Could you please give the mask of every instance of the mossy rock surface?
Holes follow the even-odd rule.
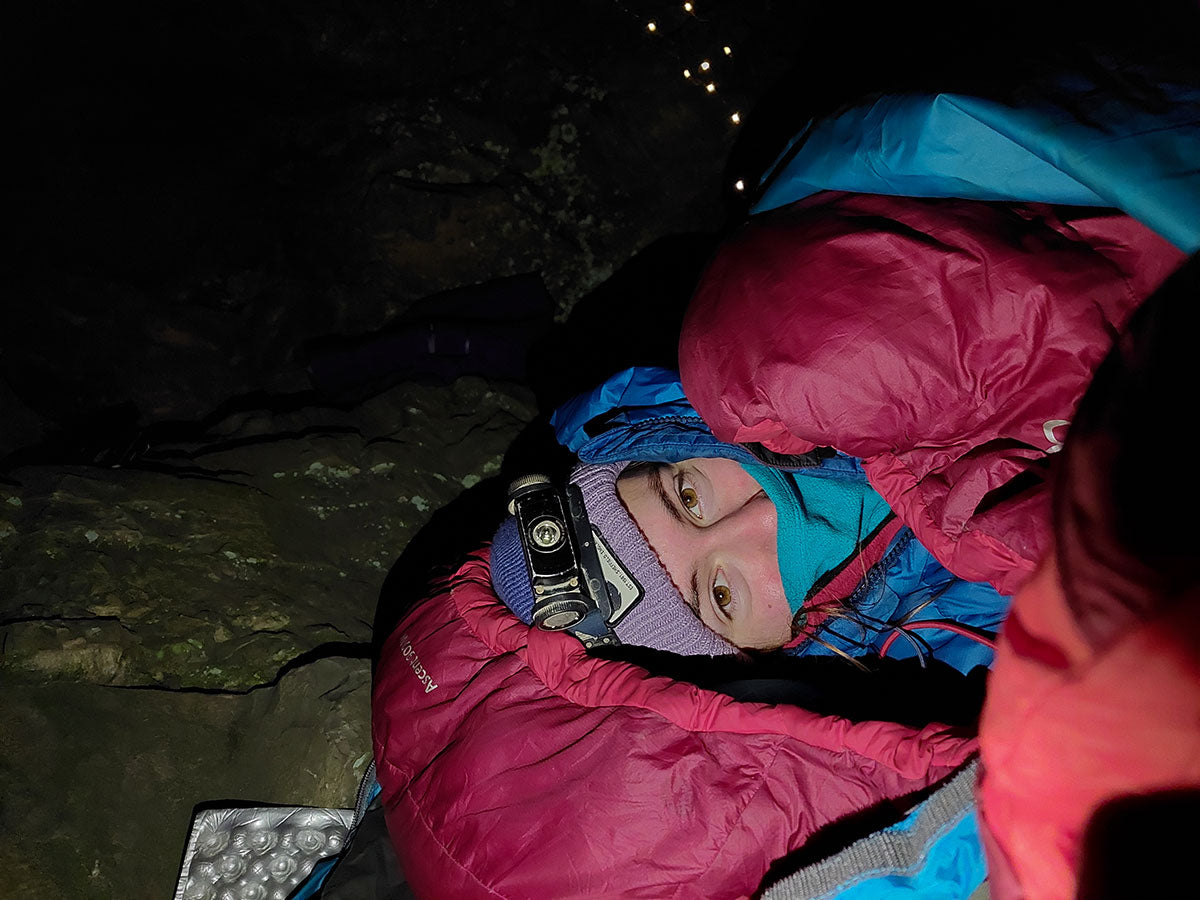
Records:
[[[0,858],[15,897],[159,898],[170,894],[194,805],[226,797],[232,805],[268,803],[345,807],[370,760],[369,712],[371,624],[385,576],[413,533],[464,490],[497,473],[505,450],[535,412],[527,392],[466,377],[446,386],[401,384],[350,409],[303,407],[282,413],[261,409],[237,413],[213,425],[201,441],[152,446],[129,468],[32,466],[19,469],[0,493],[0,775],[7,786],[0,810]]]
[[[491,389],[480,379],[463,379],[448,387],[401,385],[350,412],[312,407],[277,416],[260,410],[218,424],[205,444],[154,448],[146,468],[25,468],[13,473],[19,484],[0,488],[0,610],[4,639],[0,668],[14,676],[123,685],[243,690],[272,681],[284,664],[323,645],[367,642],[382,579],[413,533],[464,489],[498,472],[503,452],[533,413],[528,397]]]
[[[231,806],[275,803],[343,807],[352,802],[355,788],[369,762],[369,661],[330,657],[296,668],[275,683],[243,694],[126,688],[75,681],[14,684],[0,672],[0,774],[6,786],[0,809],[0,863],[6,874],[5,896],[28,898],[120,898],[124,900],[158,900],[171,895],[193,809],[197,804],[220,800]]]

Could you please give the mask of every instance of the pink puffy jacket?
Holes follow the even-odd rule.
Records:
[[[1047,545],[1048,509],[1040,478],[1029,489],[1006,491],[1060,448],[1077,403],[1114,336],[1134,309],[1184,258],[1179,251],[1130,217],[1104,210],[823,193],[751,222],[722,249],[704,276],[687,314],[679,350],[684,391],[718,438],[732,442],[759,442],[780,453],[801,453],[823,445],[863,459],[870,482],[941,563],[966,580],[989,582],[1011,595],[1028,578]]]
[[[646,672],[633,665],[589,657],[573,637],[526,627],[497,600],[490,585],[486,554],[481,552],[407,615],[389,638],[379,664],[373,704],[374,749],[389,828],[404,874],[420,897],[538,898],[591,896],[720,898],[748,895],[759,885],[772,862],[795,849],[823,825],[888,799],[903,797],[945,777],[974,751],[975,743],[936,725],[917,730],[891,723],[856,723],[788,707],[746,703]]]

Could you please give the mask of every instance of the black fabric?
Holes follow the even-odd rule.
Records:
[[[976,728],[985,693],[987,670],[981,665],[965,676],[949,665],[930,659],[924,667],[914,658],[900,660],[862,657],[866,672],[837,657],[795,657],[779,652],[742,657],[711,658],[685,657],[645,648],[624,646],[596,651],[594,655],[631,662],[648,670],[651,674],[667,676],[744,701],[791,704],[821,714],[842,716],[853,721],[892,721],[918,728],[934,722],[971,729]]]
[[[399,867],[385,824],[382,806],[377,797],[363,816],[341,858],[314,897],[320,900],[415,900],[415,895],[405,881]]]

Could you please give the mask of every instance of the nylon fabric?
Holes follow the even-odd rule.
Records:
[[[595,389],[572,399],[555,410],[550,420],[559,442],[588,463],[610,463],[640,460],[675,462],[697,457],[722,457],[753,465],[758,460],[745,449],[718,441],[704,424],[685,396],[677,372],[659,367],[633,367],[613,375]]]
[[[1001,121],[990,125],[986,114],[999,105],[955,94],[905,94],[884,96],[829,119],[809,123],[791,141],[774,167],[763,176],[764,189],[752,212],[767,212],[826,189],[914,197],[954,197],[993,201],[1019,197],[1029,201],[1091,206],[1107,206],[1099,194],[1005,134]],[[971,110],[975,102],[983,103],[983,110]]]
[[[1200,225],[1194,213],[1200,205],[1200,88],[1168,60],[1124,61],[1106,67],[1123,75],[1100,83],[1093,74],[1077,71],[1048,80],[1022,83],[1001,100],[954,94],[888,95],[801,130],[764,178],[765,187],[754,212],[777,208],[825,189],[915,197],[951,197],[984,200],[1013,200],[1120,208],[1188,253],[1200,249]]]
[[[674,416],[695,417],[695,413],[684,394],[677,373],[664,367],[631,367],[610,377],[593,390],[580,395],[563,404],[554,411],[550,420],[561,443],[577,455],[594,436],[588,433],[589,423],[604,414],[606,422],[615,420],[627,423],[648,418],[656,419]]]
[[[472,559],[434,596],[410,612],[384,647],[373,698],[374,743],[390,832],[405,837],[396,843],[402,869],[419,896],[681,896],[734,896],[752,892],[773,860],[796,847],[820,825],[892,797],[902,796],[945,777],[973,751],[974,743],[936,725],[918,730],[883,722],[854,723],[801,710],[741,702],[670,679],[651,677],[634,665],[589,657],[571,637],[524,627],[496,598],[489,587],[485,553]],[[431,691],[417,673],[418,665],[437,685]]]
[[[860,840],[832,856],[781,879],[765,891],[762,900],[879,900],[901,897],[934,898],[938,900],[968,900],[988,875],[971,794],[978,765],[971,763],[919,805],[901,821]]]
[[[781,453],[802,453],[824,445],[860,459],[871,484],[941,563],[967,581],[989,581],[1003,594],[1011,594],[1028,578],[1046,546],[1046,492],[1034,489],[989,498],[1019,476],[1037,478],[1062,439],[1051,423],[1069,423],[1075,406],[1112,337],[1135,307],[1183,257],[1178,251],[1125,216],[1105,212],[825,193],[751,223],[723,247],[703,277],[685,320],[680,347],[681,377],[688,397],[719,440],[758,441]]]
[[[944,620],[994,633],[1000,629],[1012,601],[986,582],[968,582],[953,576],[907,530],[896,537],[880,565],[867,574],[845,605],[858,612],[858,617],[829,619],[819,633],[821,640],[801,643],[792,652],[798,655],[834,655],[838,649],[851,655],[878,653],[892,632],[884,623]],[[919,631],[921,649],[902,637],[889,648],[889,658],[903,659],[926,653],[966,674],[977,666],[991,666],[995,653],[984,644],[947,630],[923,629]]]

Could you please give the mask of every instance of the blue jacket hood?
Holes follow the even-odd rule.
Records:
[[[559,442],[587,463],[634,461],[678,462],[689,458],[727,458],[751,466],[764,465],[764,461],[744,447],[717,440],[685,396],[679,373],[662,367],[633,367],[615,374],[593,390],[580,395],[559,407],[550,418]],[[804,476],[866,479],[858,459],[837,452],[813,465],[777,466]]]

